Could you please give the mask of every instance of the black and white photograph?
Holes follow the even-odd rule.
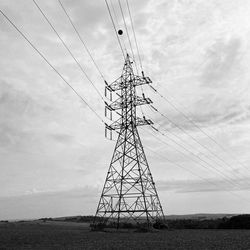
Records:
[[[250,27],[250,0],[32,0],[0,0],[0,250],[79,250],[222,250],[250,250]]]

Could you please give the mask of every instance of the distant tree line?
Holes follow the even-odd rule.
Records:
[[[230,218],[226,217],[215,219],[203,219],[199,218],[195,219],[170,219],[166,220],[169,229],[250,229],[250,214],[247,214],[243,215],[239,215],[230,217]],[[88,223],[92,223],[94,219],[94,216],[74,216],[74,217],[56,218],[55,219],[51,218],[41,218],[44,222],[49,221],[53,221],[53,220],[57,221],[74,222],[82,223],[83,222]],[[130,223],[130,224],[123,223],[126,228],[134,227],[135,226]],[[157,228],[163,228],[162,226],[157,224],[153,227]]]
[[[65,221],[78,222],[92,223],[94,219],[94,216],[74,216],[76,217],[71,217],[65,218]]]
[[[76,222],[80,223],[82,222],[89,223],[93,222],[94,218],[94,216],[74,216],[70,217],[56,218],[51,218],[51,217],[49,218],[45,217],[47,218],[40,218],[39,220],[46,222],[47,221],[57,221],[72,222]]]
[[[167,220],[167,223],[170,229],[250,229],[250,214],[245,214],[247,215],[239,215],[228,218],[227,217],[216,219],[201,219],[203,220],[197,219],[183,219]]]

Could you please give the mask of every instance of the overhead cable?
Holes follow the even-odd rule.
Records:
[[[28,38],[15,24],[1,9],[0,12],[5,18],[15,29],[30,45],[40,56],[57,74],[71,89],[86,105],[98,118],[102,123],[105,123],[102,118],[88,103],[73,87],[62,75],[48,60],[41,51],[36,48],[36,47]]]

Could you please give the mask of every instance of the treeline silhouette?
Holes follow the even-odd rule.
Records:
[[[170,229],[250,229],[250,214],[245,214],[247,215],[240,215],[234,216],[230,218],[225,217],[217,219],[201,219],[203,220],[197,219],[183,219],[167,220],[167,223]]]
[[[242,215],[239,215],[230,217],[226,217],[214,219],[203,219],[199,218],[195,219],[196,218],[190,219],[167,219],[166,222],[168,226],[169,229],[250,229],[250,214],[246,214]],[[58,218],[52,219],[54,218],[42,218],[39,220],[48,221],[55,221],[76,222],[80,223],[83,222],[88,223],[92,223],[94,219],[94,216],[74,216],[72,217]]]

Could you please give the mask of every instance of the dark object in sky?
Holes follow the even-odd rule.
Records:
[[[123,34],[123,32],[120,28],[120,30],[118,30],[118,34],[121,35]]]

